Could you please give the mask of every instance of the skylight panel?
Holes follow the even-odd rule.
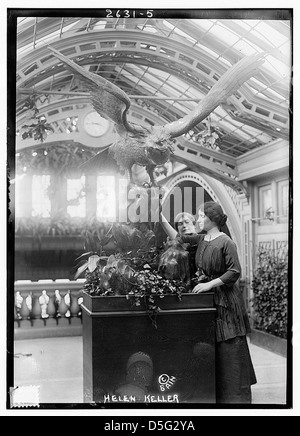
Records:
[[[224,42],[230,46],[234,45],[239,39],[239,37],[229,30],[224,27],[223,25],[217,24],[211,28],[210,33],[211,33],[216,36]]]
[[[145,26],[138,25],[137,27],[149,33],[157,33],[157,29],[151,25],[148,24]]]
[[[92,29],[95,30],[105,29],[105,28],[107,24],[107,22],[105,21],[100,20],[94,23],[92,23]]]
[[[25,24],[25,23],[29,25],[33,23],[32,22],[36,19],[33,17],[17,17],[17,23],[18,27],[21,23]]]
[[[189,85],[181,80],[176,78],[175,76],[171,76],[168,80],[168,84],[172,86],[174,86],[174,88],[181,90],[182,94],[183,93],[189,88]]]
[[[226,66],[231,67],[232,65],[227,59],[222,56],[221,55],[218,59],[218,61],[222,61],[222,64],[223,62]]]
[[[247,140],[250,139],[250,136],[239,129],[237,129],[233,130],[232,125],[228,122],[224,120],[220,120],[218,124],[221,127],[231,134],[236,136],[237,137],[241,137]]]
[[[257,36],[264,41],[266,41],[266,40],[274,46],[277,47],[287,42],[288,38],[287,38],[275,29],[267,24],[267,22],[265,22],[261,21],[255,28],[252,33],[256,36]]]
[[[231,118],[228,114],[224,119],[233,126],[237,128],[241,128],[243,125],[242,123],[238,121],[233,118]]]
[[[216,20],[197,19],[192,19],[191,21],[204,31],[207,31],[211,29],[214,24]]]
[[[249,31],[251,28],[251,26],[249,25],[247,21],[243,20],[235,20],[236,24],[237,24],[243,28],[247,31]]]
[[[245,125],[245,123],[242,127],[242,129],[250,134],[250,135],[255,136],[259,135],[261,132],[257,129],[251,126]]]
[[[167,20],[163,20],[163,25],[164,25],[168,28],[172,30],[172,28],[173,30],[175,26],[169,21]]]
[[[38,40],[35,41],[35,47],[37,47],[44,46],[46,41],[48,43],[51,41],[57,39],[58,35],[59,37],[60,31],[58,30],[48,34],[50,35],[45,35],[42,39]],[[33,49],[33,40],[31,40],[29,44],[27,44],[23,47],[18,50],[18,56],[23,55],[27,52]]]
[[[143,87],[144,89],[148,91],[152,94],[156,92],[156,88],[151,85],[143,80],[140,80],[138,84],[139,87]]]
[[[34,17],[29,17],[25,18],[21,18],[23,19],[18,18],[17,27],[17,35],[18,39],[21,38],[23,33],[26,32],[27,36],[28,34],[28,29],[31,28],[31,32],[33,36],[34,32],[34,27],[36,18]]]
[[[156,84],[159,88],[162,84],[162,80],[159,79],[155,76],[151,74],[147,73],[144,75],[144,79],[149,81],[153,83],[154,84]]]
[[[219,54],[211,49],[200,43],[196,43],[198,44],[196,46],[203,51],[208,54],[215,59],[219,58]]]
[[[115,66],[115,72],[120,75],[126,75],[123,73],[127,73],[127,78],[129,74],[130,76],[130,78],[135,77],[137,78],[137,80],[142,76],[145,70],[145,67],[144,69],[140,69],[136,68],[137,67],[132,64],[127,64],[124,66]],[[110,74],[110,72],[107,73]]]
[[[274,91],[270,88],[265,88],[260,88],[260,90],[254,89],[253,88],[254,94],[254,95],[258,95],[261,99],[263,99],[267,102],[273,101],[274,102],[278,104],[282,104],[287,103],[287,102],[286,98],[285,98]]]
[[[260,81],[253,77],[252,77],[250,82],[249,80],[248,84],[249,86],[256,91],[257,90],[262,91],[260,90],[265,89],[265,85]],[[255,85],[257,86],[254,86]]]
[[[289,103],[285,97],[278,93],[273,89],[270,86],[270,88],[263,90],[259,93],[260,96],[267,99],[268,100],[270,100],[270,94],[276,102],[282,105],[283,104],[287,106],[289,106]],[[264,93],[268,94],[265,97]]]
[[[213,112],[209,115],[210,122],[211,120],[212,125],[218,126],[219,120],[220,122],[220,117]]]
[[[202,100],[205,96],[207,94],[202,93],[198,90],[195,90],[194,88],[188,89],[190,90],[185,91],[185,96],[189,98],[192,98]]]
[[[131,63],[125,65],[129,68],[130,68],[130,71],[134,71],[138,73],[136,74],[143,74],[147,67],[145,66],[140,65]]]
[[[165,92],[164,94],[163,89],[159,89],[155,88],[155,97],[164,98],[166,97]]]
[[[260,22],[260,20],[242,20],[242,24],[243,22],[244,24],[249,26],[251,28],[256,27]]]
[[[154,76],[162,80],[166,80],[169,76],[170,78],[170,73],[167,73],[163,71],[155,69],[150,67],[148,70],[149,73]]]
[[[224,118],[228,116],[227,112],[220,106],[218,106],[214,111],[214,113],[217,113],[220,117]]]
[[[175,33],[180,36],[192,43],[194,44],[198,41],[196,40],[188,34],[185,32],[176,27],[175,26],[173,33]]]
[[[254,54],[258,52],[262,52],[262,51],[259,47],[252,44],[251,45],[244,40],[239,40],[234,46],[234,48],[242,53],[247,56]]]
[[[247,133],[242,130],[244,129],[240,129],[236,132],[237,134],[237,135],[242,137],[243,139],[248,141],[252,139],[250,135]]]
[[[74,27],[78,24],[80,20],[76,20],[78,21],[73,21],[69,24],[65,25],[65,21],[64,20],[64,25],[62,31],[63,34],[73,30]]]
[[[163,86],[163,89],[161,90],[165,95],[173,97],[181,97],[182,95],[183,94],[174,88],[165,83]]]
[[[181,112],[185,114],[188,114],[194,109],[195,105],[191,104],[193,102],[189,102],[189,105],[185,104],[184,103],[184,102],[173,101],[172,107],[173,107],[177,109]],[[172,100],[168,100],[168,103],[172,103]]]
[[[291,44],[289,40],[287,42],[282,45],[278,48],[279,52],[286,56],[290,56],[291,52]]]
[[[127,78],[131,81],[135,83],[137,83],[139,79],[137,77],[132,74],[125,71],[123,71],[122,75]]]
[[[262,132],[261,134],[260,132],[260,134],[256,136],[256,139],[266,144],[270,142],[271,138],[272,139],[270,135],[266,135],[268,134]]]
[[[266,57],[266,60],[262,67],[263,68],[267,68],[265,69],[269,70],[273,75],[274,73],[281,76],[286,77],[290,76],[290,66],[285,64],[280,61],[269,55],[269,56]]]

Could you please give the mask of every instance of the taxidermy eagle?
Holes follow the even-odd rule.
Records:
[[[153,172],[156,166],[165,164],[169,160],[173,150],[172,143],[173,139],[186,133],[203,120],[226,99],[236,92],[241,85],[253,76],[255,72],[264,61],[264,54],[257,54],[246,57],[230,68],[214,85],[196,108],[187,115],[175,121],[162,125],[144,127],[133,124],[128,121],[127,116],[131,101],[124,91],[112,83],[98,75],[88,71],[68,58],[52,47],[48,46],[55,56],[67,66],[78,77],[80,81],[88,90],[93,107],[102,117],[110,119],[115,125],[120,139],[110,146],[110,151],[119,166],[129,172],[130,180],[134,185],[132,171],[134,165],[145,167],[153,187],[155,183]],[[91,159],[101,158],[101,152]]]

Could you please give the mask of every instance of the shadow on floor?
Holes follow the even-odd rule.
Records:
[[[83,367],[82,336],[65,337],[23,340],[16,340],[14,346],[14,386],[27,386],[32,385],[39,386],[39,397],[40,403],[50,403],[54,404],[63,403],[83,403]],[[286,358],[261,348],[250,343],[249,345],[258,383],[252,387],[253,405],[286,405]]]

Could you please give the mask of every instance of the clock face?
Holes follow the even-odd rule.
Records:
[[[95,137],[99,137],[105,134],[109,128],[110,123],[109,122],[109,121],[101,117],[97,112],[93,111],[87,114],[84,118],[83,123],[85,130],[89,135]]]

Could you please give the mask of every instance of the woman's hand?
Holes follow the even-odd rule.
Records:
[[[211,282],[206,282],[208,283],[200,283],[193,288],[192,292],[195,293],[200,293],[210,291],[212,289]]]

